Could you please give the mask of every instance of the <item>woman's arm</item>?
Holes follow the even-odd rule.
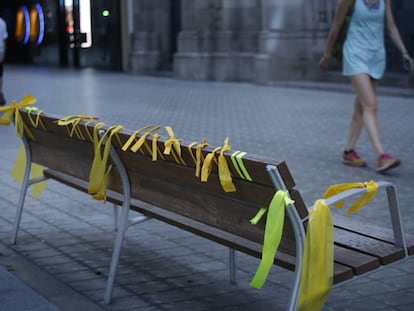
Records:
[[[326,47],[322,58],[320,61],[320,66],[324,71],[329,69],[331,54],[339,33],[341,27],[344,22],[349,11],[353,5],[353,0],[339,0],[332,25],[328,35]]]
[[[386,19],[387,29],[390,37],[393,42],[402,54],[404,62],[404,65],[408,71],[413,70],[413,61],[408,52],[402,40],[398,29],[395,23],[395,22],[391,8],[391,0],[387,0],[385,1],[386,5]]]

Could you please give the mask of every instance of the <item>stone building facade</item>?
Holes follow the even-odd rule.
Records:
[[[248,81],[262,84],[277,80],[311,80],[320,79],[321,73],[317,66],[318,61],[324,49],[328,31],[334,15],[336,4],[336,0],[132,0],[133,26],[129,57],[129,65],[132,72],[143,74],[150,74],[168,71],[178,78],[197,80]],[[414,1],[406,0],[393,1],[393,7],[399,27],[410,53],[414,53],[414,27],[409,15],[414,16]],[[397,57],[395,49],[390,48],[388,53],[391,60]]]

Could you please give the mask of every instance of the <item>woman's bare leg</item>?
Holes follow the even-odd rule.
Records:
[[[347,143],[346,150],[354,150],[356,146],[357,140],[359,139],[363,125],[363,110],[362,105],[357,96],[355,98],[354,105],[354,109],[352,117],[349,128],[349,134]]]
[[[362,106],[362,123],[376,152],[380,155],[384,153],[384,150],[381,141],[377,113],[378,109],[377,100],[375,92],[376,86],[376,82],[372,80],[369,76],[365,74],[357,75],[350,78],[355,90],[357,96],[356,103],[354,110],[353,120],[351,122],[350,136],[348,144],[352,146],[358,137],[360,132],[359,116],[360,112],[358,107]]]

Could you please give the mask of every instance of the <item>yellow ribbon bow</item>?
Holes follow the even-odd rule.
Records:
[[[257,224],[258,222],[266,212],[268,213],[266,222],[262,254],[262,258],[254,277],[251,282],[250,286],[260,289],[264,284],[274,262],[277,249],[280,243],[283,230],[286,205],[292,204],[295,202],[289,198],[288,191],[278,190],[274,196],[268,208],[261,208],[255,217],[249,221],[253,224]]]
[[[164,154],[166,155],[170,155],[172,151],[172,153],[174,158],[177,163],[180,163],[184,165],[186,164],[184,160],[181,155],[181,149],[180,140],[176,138],[174,133],[171,127],[170,126],[166,126],[165,128],[170,137],[169,139],[164,142]]]
[[[344,191],[356,188],[366,188],[366,193],[360,198],[352,204],[348,210],[347,215],[350,215],[360,210],[364,206],[370,202],[376,195],[378,191],[378,185],[372,180],[368,182],[348,183],[331,185],[326,191],[323,198],[328,198]],[[335,204],[336,208],[342,208],[345,203],[345,199]]]
[[[317,311],[321,310],[331,290],[333,283],[334,249],[334,225],[330,209],[324,200],[317,200],[310,212],[305,244],[299,299],[299,311]]]
[[[14,117],[15,122],[16,132],[19,137],[23,137],[24,132],[26,132],[27,136],[34,140],[34,138],[32,134],[27,126],[24,122],[21,116],[20,111],[21,108],[34,104],[36,102],[36,98],[30,94],[28,94],[18,103],[14,101],[8,106],[0,107],[0,113],[3,112],[3,114],[0,119],[0,125],[10,125]]]

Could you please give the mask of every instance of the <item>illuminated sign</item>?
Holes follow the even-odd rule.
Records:
[[[30,17],[28,9],[26,6],[23,6],[18,9],[16,16],[16,23],[15,36],[17,41],[26,44],[29,42],[30,36]]]
[[[30,12],[27,7],[28,6],[23,6],[18,9],[16,16],[16,23],[15,36],[17,41],[26,45],[30,42],[34,42],[38,45],[40,45],[44,39],[45,27],[45,22],[44,13],[42,8],[40,4],[36,4],[31,7]]]
[[[30,40],[38,45],[42,43],[44,37],[45,27],[45,23],[43,10],[40,4],[36,4],[31,8],[30,13],[30,22],[31,26],[30,31]]]

